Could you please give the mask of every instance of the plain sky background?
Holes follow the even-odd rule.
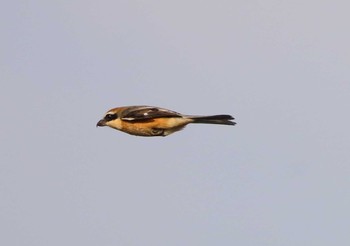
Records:
[[[44,1],[3,1],[0,12],[1,43],[0,66],[1,85],[0,96],[1,121],[0,126],[0,246],[119,245],[123,246],[232,245],[249,246],[350,245],[350,109],[350,60],[349,1],[286,0],[220,1],[89,1],[76,0]],[[183,131],[167,137],[149,138],[135,137],[107,128],[95,128],[96,123],[108,109],[119,106],[141,104],[164,107],[186,114],[232,114],[238,122],[237,126],[197,125],[189,126]]]

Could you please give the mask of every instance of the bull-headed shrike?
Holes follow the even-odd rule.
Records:
[[[119,130],[132,135],[152,137],[155,136],[166,136],[182,129],[188,124],[193,123],[215,124],[226,125],[235,125],[234,118],[230,115],[225,114],[208,116],[184,115],[167,109],[151,106],[127,106],[125,107],[120,107],[109,110],[101,120],[97,124],[98,127],[107,126]]]

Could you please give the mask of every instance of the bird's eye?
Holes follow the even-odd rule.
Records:
[[[112,120],[117,118],[117,115],[115,114],[107,114],[105,117],[106,120]]]

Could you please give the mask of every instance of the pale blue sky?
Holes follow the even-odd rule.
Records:
[[[350,244],[350,161],[349,152],[350,58],[349,3],[345,1],[154,1],[5,1],[0,11],[1,44],[0,69],[1,82],[0,105],[2,116],[0,131],[0,245],[12,246],[111,245],[143,246],[232,245],[248,246],[345,245]],[[187,114],[232,114],[238,123],[235,127],[202,125],[187,126],[186,130],[164,138],[142,138],[95,126],[106,110],[118,106],[139,104],[160,106]]]

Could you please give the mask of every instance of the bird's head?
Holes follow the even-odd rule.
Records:
[[[96,127],[100,127],[107,126],[113,127],[113,123],[120,118],[118,112],[118,110],[114,109],[112,109],[107,112],[102,119],[98,121]]]

